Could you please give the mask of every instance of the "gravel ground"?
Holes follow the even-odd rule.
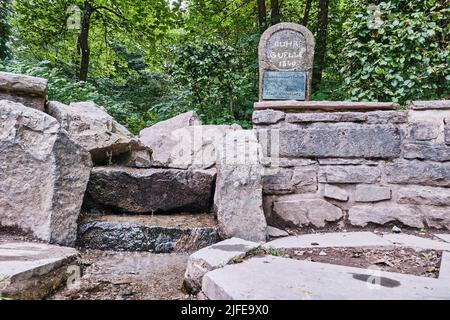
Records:
[[[383,271],[394,272],[434,278],[437,278],[439,274],[439,269],[442,253],[441,251],[428,250],[416,251],[412,249],[379,250],[371,249],[344,248],[319,248],[315,249],[289,250],[285,252],[289,257],[295,259],[334,264],[362,268],[378,268]]]
[[[87,250],[81,253],[81,263],[83,267],[82,277],[73,288],[64,288],[49,299],[59,300],[180,300],[192,298],[181,291],[188,255],[176,254],[162,254],[122,252],[108,252],[92,250]]]

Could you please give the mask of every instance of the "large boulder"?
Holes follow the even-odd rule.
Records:
[[[256,136],[251,130],[239,130],[226,135],[224,148],[220,154],[217,166],[218,171],[214,204],[219,226],[220,235],[224,238],[236,237],[250,241],[265,241],[267,226],[263,210],[262,188],[262,167],[259,162],[258,155],[258,144]]]
[[[122,212],[135,213],[149,213],[206,212],[210,210],[216,173],[215,169],[203,170],[155,169],[139,169],[116,166],[97,167],[92,170],[87,192],[88,196],[86,206],[92,205],[98,208],[113,208]]]
[[[46,79],[4,72],[0,72],[0,100],[4,99],[20,103],[28,107],[43,111],[44,111],[47,98],[48,88],[48,82]]]
[[[57,120],[44,113],[10,101],[0,100],[0,225],[15,226],[31,231],[37,237],[48,242],[72,246],[76,241],[77,221],[92,164],[89,153],[70,139],[60,125]]]
[[[144,167],[149,167],[151,164],[151,149],[144,146],[123,126],[114,120],[106,111],[99,107],[93,102],[89,102],[71,103],[69,106],[58,102],[48,102],[48,113],[58,120],[63,128],[67,131],[71,139],[76,142],[91,153],[92,159],[96,164],[103,164],[114,161],[126,162],[130,162],[131,166]]]
[[[178,130],[191,126],[198,126],[202,124],[195,111],[189,111],[167,120],[159,122],[151,127],[143,129],[140,133],[139,138],[142,143],[153,150],[153,160],[155,166],[177,168],[187,168],[188,166],[185,160],[180,161],[179,157],[183,158],[183,154],[176,154],[180,147],[180,141],[183,131],[178,131],[178,134],[174,133]]]

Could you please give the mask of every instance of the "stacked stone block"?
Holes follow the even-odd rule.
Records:
[[[428,227],[450,229],[450,101],[412,101],[406,111],[332,112],[285,112],[278,110],[256,110],[253,116],[253,122],[265,154],[263,161],[265,172],[263,177],[264,203],[265,214],[270,224],[286,228],[298,228],[309,227],[322,228],[334,223],[363,227],[372,224],[382,225],[392,223],[417,228]]]

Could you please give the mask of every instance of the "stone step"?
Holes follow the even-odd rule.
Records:
[[[199,169],[191,169],[187,170],[154,168],[148,169],[131,168],[120,166],[110,166],[106,167],[96,167],[92,169],[86,193],[85,202],[83,206],[85,210],[102,212],[106,209],[111,209],[125,213],[141,214],[154,213],[176,213],[180,212],[199,213],[210,211],[212,205],[216,175],[216,169],[203,170]]]
[[[78,231],[78,245],[83,248],[103,250],[122,251],[142,251],[158,253],[168,253],[175,252],[177,253],[192,252],[220,241],[214,217],[208,214],[185,214],[163,215],[103,215],[85,214],[80,220]]]
[[[202,286],[203,293],[211,300],[324,300],[394,300],[403,299],[407,300],[450,299],[450,284],[444,279],[435,279],[410,275],[366,269],[290,259],[271,256],[255,257],[241,263],[233,264],[209,272],[203,277]]]
[[[78,251],[72,248],[55,246],[42,243],[25,242],[21,241],[2,242],[0,238],[0,301],[2,297],[14,299],[42,299],[48,297],[53,291],[66,284],[70,278],[76,276],[79,271],[77,264]]]

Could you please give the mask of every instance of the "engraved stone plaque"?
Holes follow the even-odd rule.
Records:
[[[300,66],[300,61],[303,60],[306,53],[306,42],[304,37],[301,33],[290,30],[282,30],[273,34],[273,36],[269,39],[266,50],[267,60],[272,67],[282,70],[290,70]]]
[[[306,72],[296,71],[281,72],[279,71],[267,71],[264,75],[263,84],[264,82],[263,95],[263,100],[305,100],[306,84]]]
[[[264,33],[261,38],[259,49],[260,81],[260,89],[259,100],[310,100],[312,72],[314,53],[314,39],[312,33],[304,26],[292,23],[280,23],[267,29]]]

